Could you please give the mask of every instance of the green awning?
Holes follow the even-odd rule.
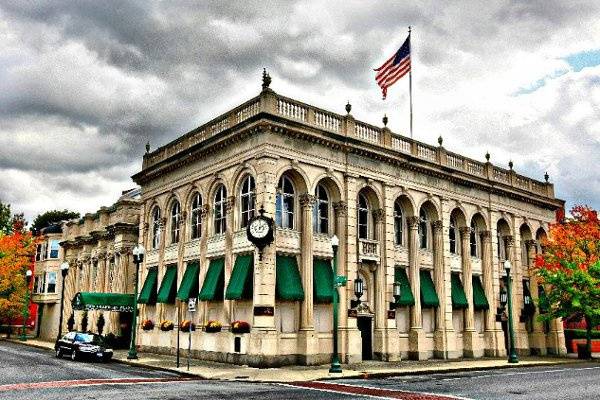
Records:
[[[459,275],[455,273],[451,273],[451,295],[452,305],[453,309],[463,309],[468,308],[468,301]]]
[[[244,255],[238,255],[235,260],[234,267],[226,290],[225,297],[226,299],[231,300],[252,299],[253,293],[253,267],[254,265],[253,254],[246,254]]]
[[[126,312],[132,312],[135,299],[135,294],[104,293],[78,292],[74,297],[72,301],[72,307],[76,310],[100,310]]]
[[[549,301],[544,289],[543,285],[538,285],[539,306],[539,310],[541,314],[545,314],[546,313],[550,310],[550,306]]]
[[[143,285],[138,298],[138,303],[143,304],[152,305],[156,304],[157,295],[158,272],[157,268],[150,268],[147,273],[146,279]]]
[[[401,291],[401,295],[399,300],[396,304],[399,306],[412,306],[416,303],[413,295],[405,268],[401,267],[395,267],[394,274],[394,281],[400,283]]]
[[[199,286],[199,261],[194,261],[189,263],[188,263],[178,291],[176,297],[182,301],[186,301],[191,298],[195,298],[198,296]]]
[[[430,272],[425,270],[420,270],[420,290],[421,304],[423,308],[438,307],[440,303],[435,288],[435,286],[432,280]]]
[[[171,304],[175,302],[176,292],[177,270],[177,266],[173,264],[167,266],[166,271],[161,282],[161,283],[157,298],[157,302],[160,303]]]
[[[489,306],[481,280],[479,276],[472,276],[473,292],[473,302],[475,310],[488,310]]]
[[[304,293],[298,268],[296,258],[295,256],[290,256],[276,255],[276,298],[280,300],[299,301],[304,300]]]
[[[333,271],[330,259],[329,260],[314,258],[313,261],[313,282],[314,303],[329,303],[333,302]]]
[[[200,300],[204,301],[223,300],[224,282],[224,258],[211,259],[202,288],[198,297]]]

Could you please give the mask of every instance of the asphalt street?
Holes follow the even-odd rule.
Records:
[[[194,379],[173,373],[140,368],[114,362],[105,364],[56,359],[52,352],[0,340],[0,399],[46,400],[57,399],[149,400],[154,399],[180,400],[187,399],[284,399],[288,400],[303,399],[391,398],[409,400],[423,400],[457,398],[478,399],[579,399],[600,399],[600,364],[596,363],[566,365],[542,368],[518,368],[514,369],[414,376],[403,376],[383,379],[326,381],[320,382],[291,382],[287,385],[233,381],[215,381]]]

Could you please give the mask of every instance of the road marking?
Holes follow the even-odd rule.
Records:
[[[417,400],[470,400],[466,398],[450,395],[442,395],[430,393],[402,391],[357,385],[353,385],[342,383],[334,383],[319,381],[309,381],[305,382],[294,382],[287,384],[279,384],[285,386],[320,391],[340,394],[357,395],[373,398],[384,399]]]
[[[60,388],[73,387],[107,385],[129,385],[140,384],[159,383],[182,382],[197,380],[196,378],[112,378],[110,379],[94,379],[72,380],[55,381],[37,382],[0,385],[0,392],[5,391],[9,391],[35,389]]]

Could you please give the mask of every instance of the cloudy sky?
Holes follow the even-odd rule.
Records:
[[[324,1],[291,2],[247,1],[242,2],[60,1],[0,0],[0,199],[30,219],[46,209],[67,208],[86,213],[114,202],[122,190],[135,186],[129,177],[139,170],[146,140],[155,148],[259,93],[261,69],[267,66],[273,78],[272,88],[277,92],[342,114],[347,100],[351,101],[355,118],[379,125],[384,112],[388,114],[392,131],[408,135],[408,82],[405,78],[389,89],[387,100],[383,102],[372,71],[396,51],[406,37],[407,26],[412,24],[414,116],[415,138],[434,145],[441,134],[446,148],[482,161],[487,150],[493,163],[504,166],[513,159],[516,171],[542,180],[547,170],[558,194],[569,206],[581,202],[600,207],[600,1],[461,1],[441,8],[439,1],[424,2]]]

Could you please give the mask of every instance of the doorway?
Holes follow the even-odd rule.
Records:
[[[372,317],[360,316],[357,319],[357,326],[361,334],[362,344],[362,360],[373,360],[372,343]]]

